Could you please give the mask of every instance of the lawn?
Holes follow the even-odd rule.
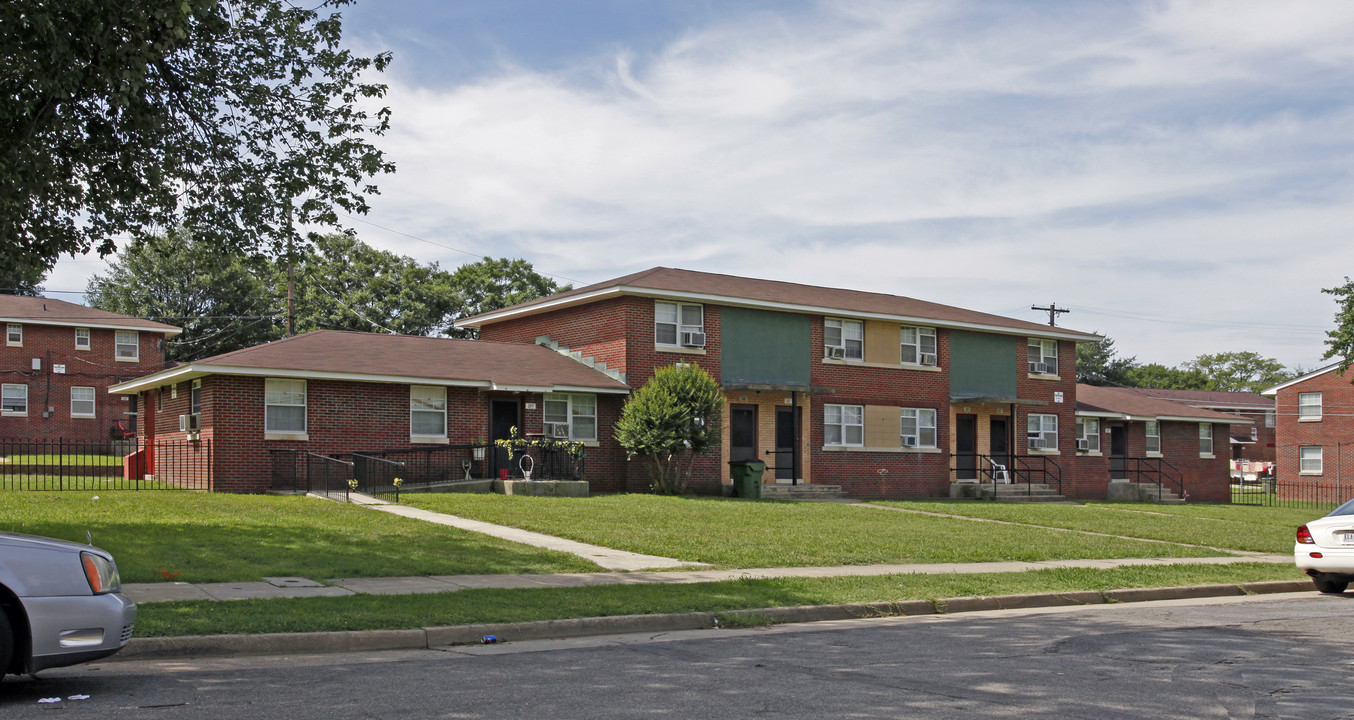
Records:
[[[1221,505],[1158,505],[1093,503],[1079,506],[993,503],[972,501],[884,501],[877,504],[933,512],[1010,521],[1034,525],[1105,533],[1115,535],[1249,551],[1282,554],[1291,552],[1297,526],[1320,515],[1320,511]]]
[[[1024,593],[1214,584],[1238,584],[1254,581],[1303,579],[1292,565],[1243,564],[1220,566],[1186,565],[1117,568],[1112,570],[1056,569],[983,575],[901,575],[870,577],[752,579],[683,585],[621,585],[566,588],[464,590],[452,593],[390,596],[364,595],[347,597],[140,604],[136,633],[139,637],[396,629],[605,616],[694,612],[724,612],[733,610],[864,602],[922,600]]]
[[[94,492],[0,492],[0,529],[85,542],[87,529],[97,545],[114,554],[124,583],[176,580],[195,582],[247,581],[269,576],[301,576],[319,580],[342,577],[597,571],[597,565],[569,554],[554,552],[330,501],[311,498],[197,493],[186,491],[102,491]]]
[[[403,502],[427,509],[636,552],[707,563],[724,568],[1000,561],[1007,560],[1033,561],[1076,558],[1189,557],[1220,555],[1207,549],[935,517],[829,503],[753,502],[712,498],[688,498],[647,495],[611,495],[580,499],[464,494],[409,494],[402,495]]]
[[[34,465],[59,465],[72,466],[83,465],[106,466],[121,466],[124,462],[124,457],[120,455],[96,454],[10,454],[0,456],[0,463]]]

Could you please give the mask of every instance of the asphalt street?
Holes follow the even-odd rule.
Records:
[[[183,718],[402,718],[941,718],[972,717],[1135,718],[1354,718],[1354,597],[1306,593],[847,621],[740,630],[704,630],[365,654],[108,662],[44,672],[39,679],[9,678],[0,686],[0,717]]]

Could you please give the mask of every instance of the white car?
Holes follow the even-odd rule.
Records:
[[[1294,554],[1297,567],[1311,576],[1316,587],[1322,593],[1343,593],[1354,578],[1354,499],[1340,506],[1324,517],[1301,526],[1297,530]]]
[[[121,586],[114,558],[101,549],[60,540],[0,531],[0,679],[6,674],[35,673],[44,669],[66,666],[102,658],[117,652],[130,641],[137,614],[135,603],[120,594]]]

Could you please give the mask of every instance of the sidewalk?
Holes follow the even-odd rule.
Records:
[[[447,592],[478,588],[533,588],[628,584],[678,584],[725,581],[744,578],[761,579],[789,577],[846,577],[903,574],[986,574],[1058,568],[1081,568],[1104,569],[1132,566],[1261,562],[1283,564],[1293,562],[1290,555],[1263,555],[1246,557],[1144,558],[938,564],[899,564],[856,566],[759,568],[752,569],[500,575],[466,575],[329,579],[326,584],[303,578],[270,578],[264,582],[212,583],[125,583],[122,594],[139,603],[205,600],[339,596],[362,594],[392,595]]]

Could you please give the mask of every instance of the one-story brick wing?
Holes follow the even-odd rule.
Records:
[[[618,416],[629,387],[604,371],[537,345],[335,331],[318,331],[177,366],[114,386],[111,392],[140,397],[144,438],[151,446],[164,441],[193,443],[207,458],[215,489],[250,492],[270,488],[278,451],[305,451],[322,455],[481,443],[508,437],[511,427],[526,435],[544,435],[581,442],[587,447],[588,479],[599,491],[617,483],[624,461],[612,443],[601,443]],[[481,477],[496,476],[507,458],[492,452],[470,471]],[[167,457],[160,467],[147,468],[162,479],[174,481]]]

